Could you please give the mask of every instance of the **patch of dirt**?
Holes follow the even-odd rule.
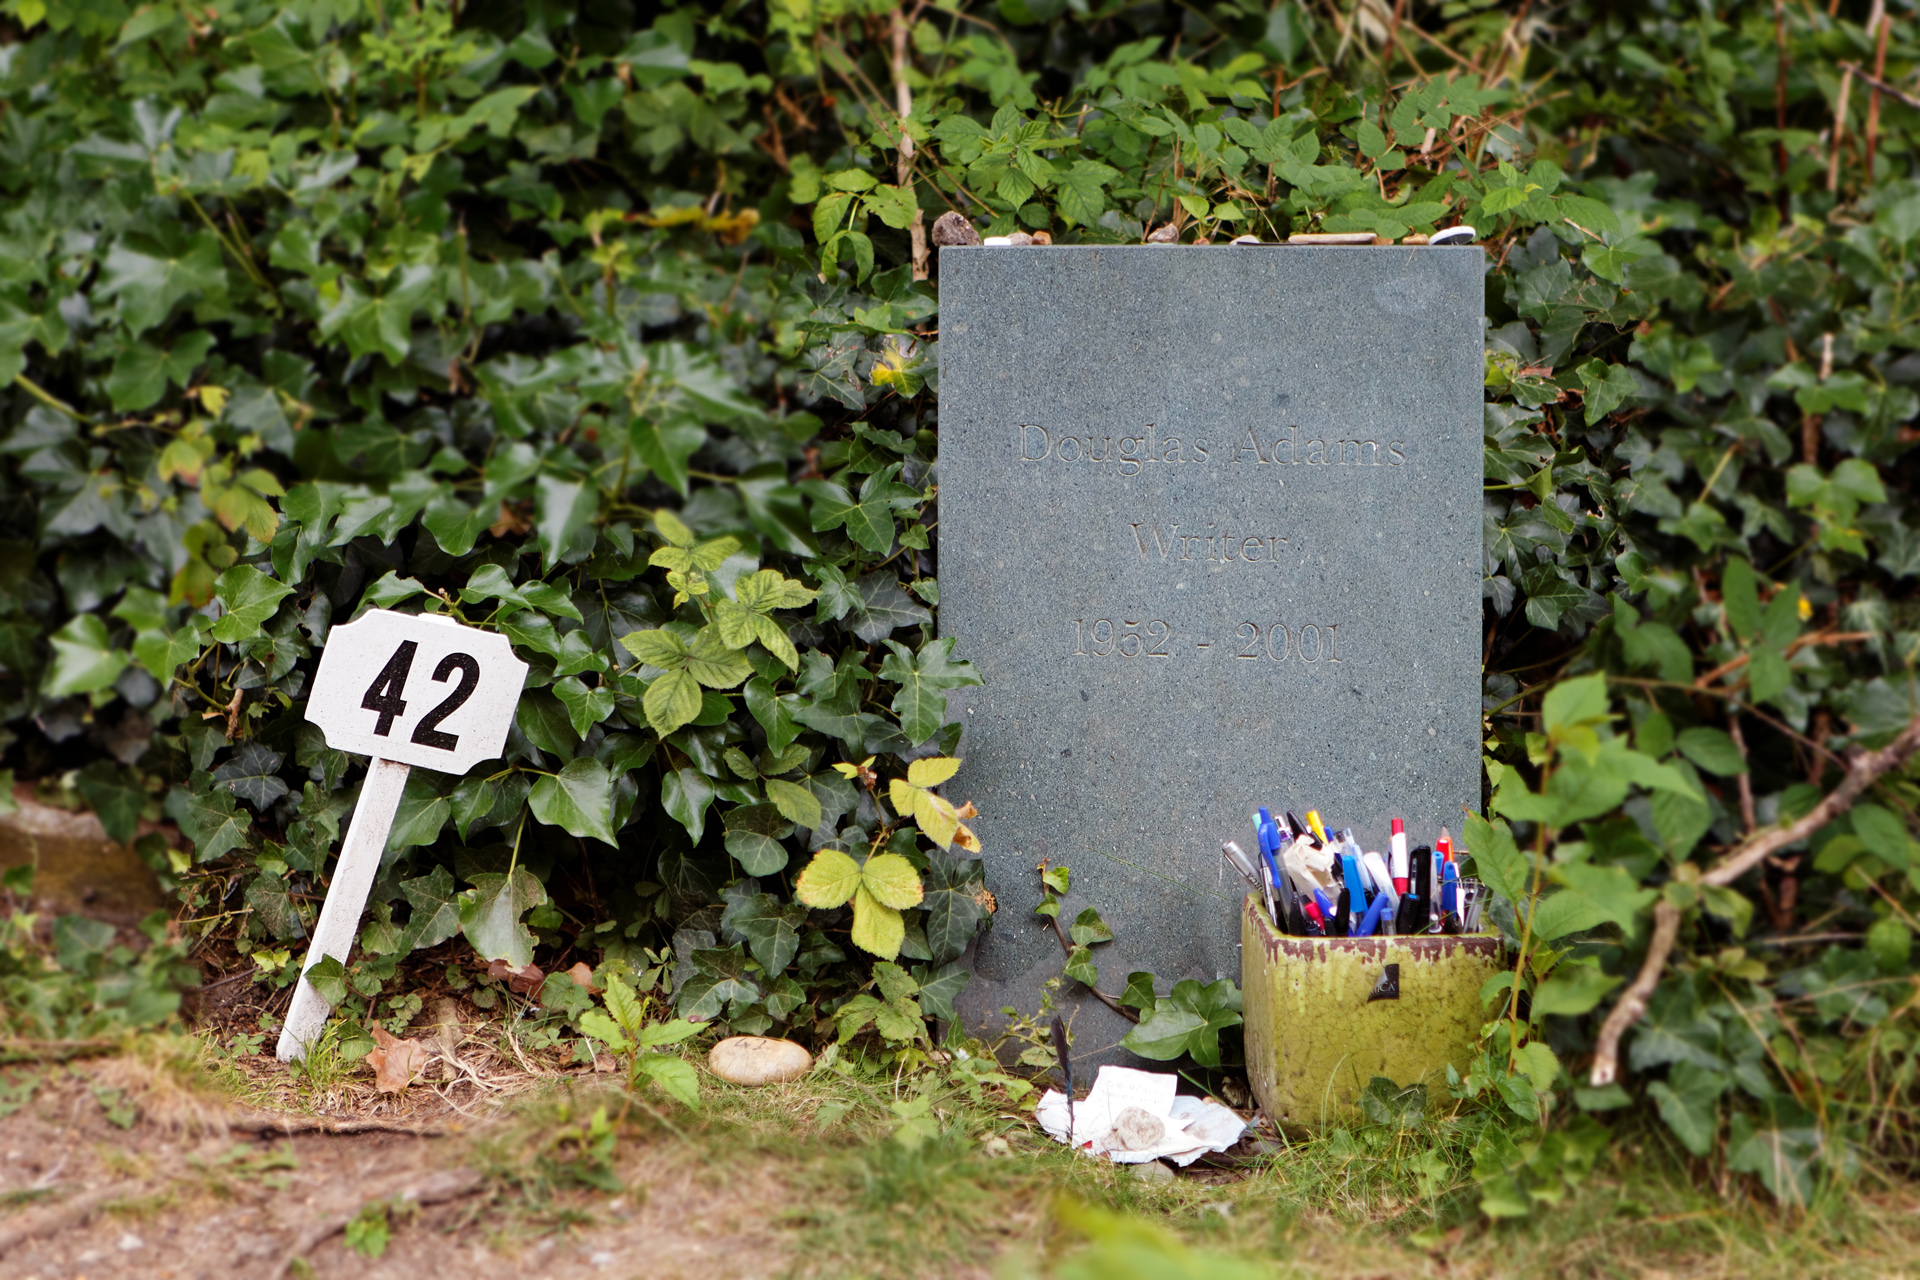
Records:
[[[624,1139],[614,1171],[623,1191],[535,1186],[544,1135],[489,1104],[476,1124],[415,1089],[386,1121],[396,1128],[432,1126],[437,1138],[401,1132],[276,1132],[260,1113],[241,1111],[179,1077],[178,1068],[115,1059],[39,1070],[32,1098],[0,1120],[0,1274],[11,1280],[224,1280],[300,1274],[296,1257],[316,1276],[376,1280],[448,1275],[513,1278],[764,1277],[786,1270],[792,1248],[765,1208],[783,1192],[767,1167],[714,1167],[706,1154],[663,1134]],[[366,1206],[384,1201],[400,1206],[389,1215],[391,1238],[377,1258],[350,1251],[340,1228]],[[10,1068],[0,1098],[19,1103],[29,1073]],[[289,1127],[329,1123],[321,1118],[279,1113]]]

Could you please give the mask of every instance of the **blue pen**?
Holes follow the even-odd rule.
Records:
[[[1334,917],[1334,904],[1321,889],[1313,889],[1312,896],[1324,920],[1330,924]]]
[[[1283,889],[1287,882],[1282,873],[1277,856],[1279,849],[1278,836],[1266,807],[1261,807],[1256,820],[1256,835],[1261,854],[1269,869],[1276,891]]]
[[[1384,892],[1376,895],[1367,910],[1360,924],[1354,931],[1354,936],[1371,936],[1381,922],[1386,906],[1392,899],[1392,895]]]
[[[1350,898],[1356,912],[1364,909],[1368,900],[1357,859],[1352,852],[1343,853],[1341,860],[1343,876]]]
[[[1445,877],[1442,898],[1442,909],[1445,914],[1453,914],[1457,912],[1457,896],[1458,874],[1457,864],[1449,860],[1445,865],[1444,873]]]

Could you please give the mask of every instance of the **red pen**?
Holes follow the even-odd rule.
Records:
[[[1447,828],[1443,827],[1435,843],[1435,851],[1448,863],[1455,862],[1450,834]]]
[[[1402,818],[1393,818],[1391,828],[1390,861],[1390,874],[1396,895],[1403,898],[1407,893],[1409,885],[1409,862],[1408,843]]]

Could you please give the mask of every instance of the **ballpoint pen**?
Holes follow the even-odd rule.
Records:
[[[1329,926],[1330,936],[1345,937],[1349,935],[1352,913],[1352,903],[1350,891],[1343,886],[1339,892],[1335,911]]]
[[[1231,867],[1257,892],[1263,887],[1257,866],[1251,857],[1235,841],[1229,840],[1222,843],[1222,853]]]
[[[1358,859],[1353,852],[1343,852],[1341,856],[1342,876],[1347,891],[1354,904],[1352,910],[1363,911],[1368,900],[1365,883]]]
[[[1379,853],[1369,851],[1362,856],[1362,866],[1372,884],[1372,892],[1379,894],[1388,894],[1397,898],[1404,889],[1396,889],[1395,884],[1389,874],[1386,861]]]
[[[1314,837],[1315,847],[1320,847],[1324,845],[1325,841],[1314,834],[1311,829],[1289,811],[1285,815],[1291,828],[1297,835]]]
[[[1402,818],[1393,818],[1391,824],[1390,852],[1391,860],[1390,867],[1395,893],[1404,896],[1409,886],[1409,865],[1408,842]]]

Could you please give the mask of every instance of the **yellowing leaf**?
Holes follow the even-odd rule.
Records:
[[[915,787],[928,788],[943,784],[956,774],[961,764],[960,759],[945,757],[930,757],[910,762],[908,780]]]
[[[197,395],[208,413],[217,418],[223,411],[230,394],[225,388],[209,385],[204,385],[197,389]]]
[[[950,847],[961,825],[956,811],[950,803],[930,792],[923,791],[918,793],[918,801],[914,813],[915,820],[922,833],[944,850]]]
[[[672,512],[664,508],[655,513],[655,523],[657,531],[670,543],[679,547],[690,547],[695,540],[695,534]]]
[[[905,780],[896,778],[889,781],[889,798],[896,812],[904,816],[913,813],[916,805],[918,790]]]
[[[853,920],[851,939],[855,945],[884,959],[891,960],[897,957],[904,938],[904,923],[899,911],[878,902],[863,885],[853,894]]]
[[[959,823],[956,828],[952,843],[971,853],[980,853],[982,847],[978,837],[963,823]]]
[[[795,882],[794,894],[797,900],[810,907],[828,909],[840,906],[847,902],[861,885],[862,875],[860,866],[846,853],[831,849],[821,849]]]
[[[663,737],[676,731],[699,715],[703,702],[698,682],[689,671],[682,669],[665,673],[647,687],[643,700],[643,706],[650,725]]]
[[[922,902],[923,892],[919,875],[911,863],[898,854],[882,853],[870,858],[861,869],[862,886],[882,905],[897,909],[913,908]]]

